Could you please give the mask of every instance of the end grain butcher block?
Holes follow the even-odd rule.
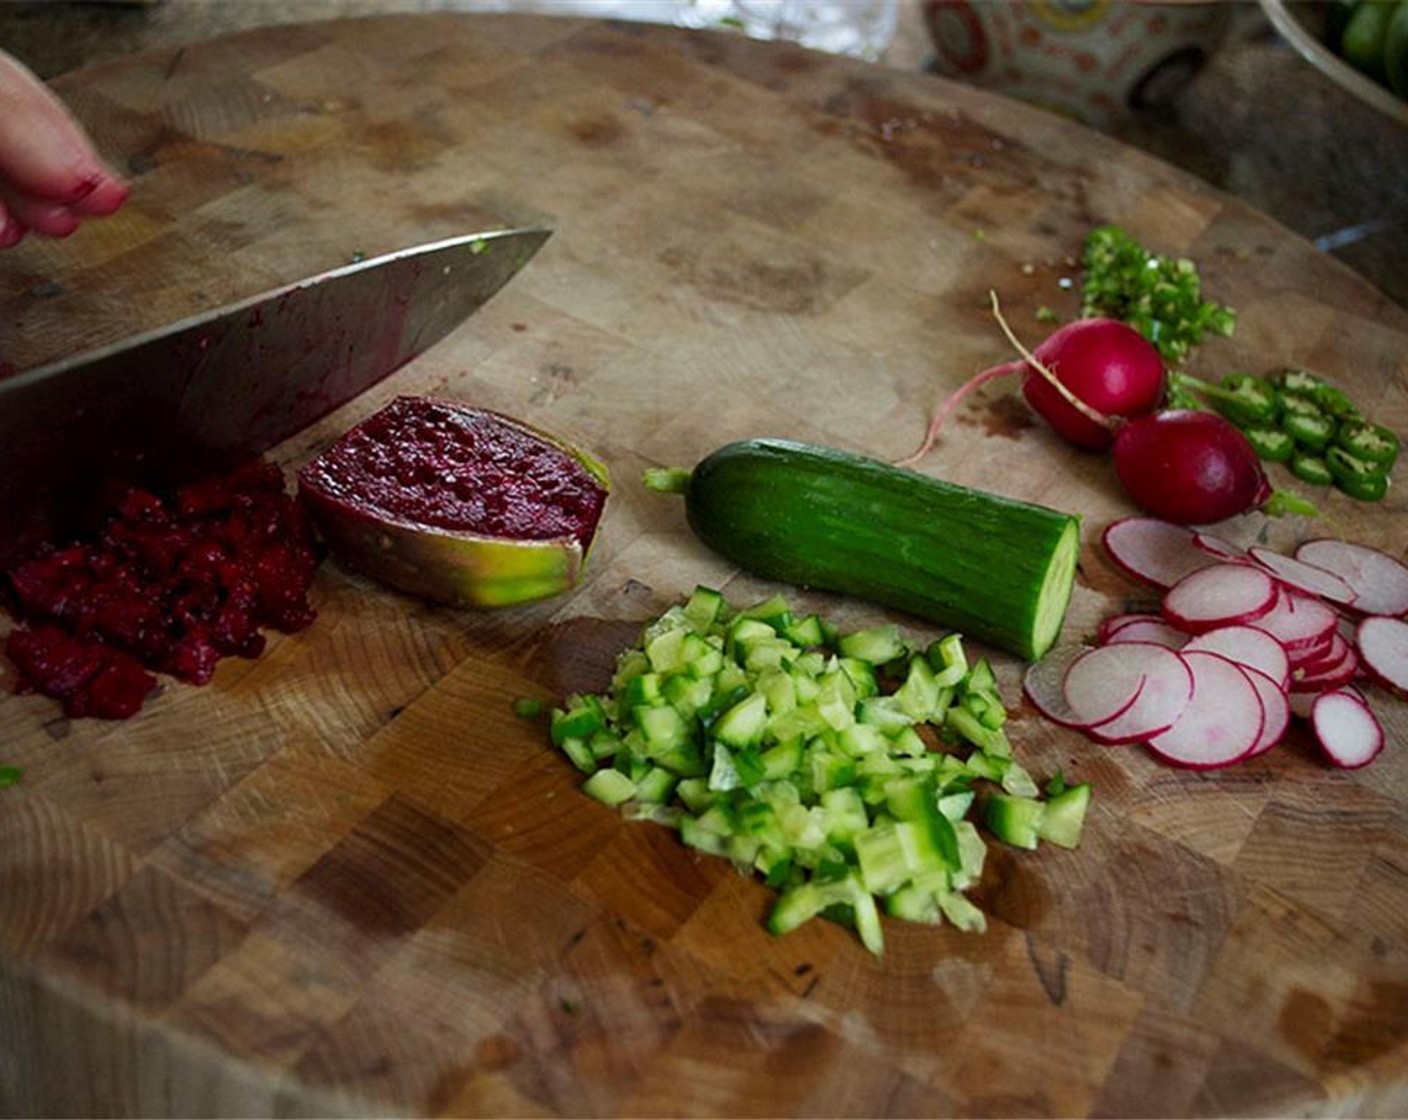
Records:
[[[1194,257],[1210,294],[1240,312],[1235,338],[1203,345],[1195,373],[1303,365],[1332,375],[1383,422],[1408,431],[1408,318],[1351,273],[1259,215],[1182,174],[1055,117],[944,82],[722,33],[524,17],[426,14],[282,27],[124,60],[65,77],[59,87],[136,186],[127,210],[61,244],[28,243],[0,260],[4,357],[18,368],[101,344],[365,255],[478,229],[543,223],[556,235],[506,290],[440,346],[274,453],[290,470],[399,392],[446,394],[517,416],[596,452],[616,486],[584,584],[564,598],[495,613],[434,609],[324,564],[314,590],[319,621],[251,661],[226,661],[206,688],[169,685],[130,722],[66,721],[41,697],[0,699],[0,762],[23,769],[21,784],[0,792],[0,1110],[9,1114],[1026,1115],[1402,1114],[1408,1110],[1408,718],[1401,700],[1382,700],[1389,747],[1361,772],[1330,771],[1301,737],[1243,767],[1203,775],[1166,768],[1138,749],[1099,748],[1045,723],[1019,699],[1020,663],[994,653],[1019,755],[1033,773],[1093,782],[1096,798],[1079,851],[993,849],[976,898],[991,917],[984,935],[889,921],[881,959],[840,926],[817,920],[780,939],[763,930],[771,892],[648,823],[630,823],[578,791],[578,775],[512,703],[599,687],[641,622],[704,582],[742,602],[779,588],[737,574],[688,534],[678,502],[639,486],[643,467],[688,464],[735,437],[783,435],[896,458],[911,450],[942,393],[1008,353],[987,308],[993,288],[1022,336],[1035,340],[1039,306],[1074,315],[1073,257],[1091,226],[1114,221],[1159,250]],[[921,470],[1083,514],[1082,569],[1066,632],[1076,639],[1141,595],[1100,556],[1098,530],[1129,510],[1105,458],[1064,448],[997,387],[962,412]],[[1271,524],[1273,544],[1330,530],[1403,554],[1403,480],[1375,507],[1325,498],[1325,521]],[[886,617],[861,605],[794,591],[794,601],[857,625]]]

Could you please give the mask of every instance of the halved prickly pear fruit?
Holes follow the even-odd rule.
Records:
[[[299,472],[299,493],[333,555],[347,566],[407,593],[457,607],[506,606],[557,595],[573,587],[580,577],[609,492],[608,472],[596,459],[556,438],[507,416],[446,399],[402,396],[351,430]]]

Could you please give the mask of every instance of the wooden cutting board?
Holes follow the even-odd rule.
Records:
[[[574,594],[523,609],[477,613],[433,609],[325,565],[314,588],[319,622],[250,662],[227,661],[207,688],[169,685],[131,722],[64,721],[43,698],[0,699],[0,762],[23,768],[22,784],[0,792],[0,1110],[7,1114],[1020,1115],[1402,1114],[1408,1101],[1408,708],[1375,693],[1391,742],[1372,767],[1346,774],[1319,763],[1302,729],[1262,760],[1220,773],[1176,772],[1136,749],[1101,749],[1043,722],[1019,700],[1020,663],[996,656],[1024,764],[1096,784],[1096,801],[1079,851],[992,849],[978,899],[991,917],[983,936],[888,921],[886,956],[874,959],[845,928],[817,921],[780,940],[763,931],[770,892],[650,824],[628,823],[578,792],[576,774],[512,702],[599,686],[642,622],[703,581],[742,603],[778,589],[737,573],[691,538],[677,502],[641,490],[643,467],[686,464],[738,436],[794,436],[893,458],[911,450],[942,393],[1008,353],[987,309],[994,288],[1023,337],[1039,338],[1038,307],[1074,314],[1073,257],[1092,225],[1117,221],[1154,248],[1195,258],[1209,293],[1239,310],[1236,338],[1205,344],[1192,368],[1210,375],[1295,362],[1332,374],[1384,422],[1408,431],[1408,318],[1354,275],[1268,220],[1177,171],[1045,113],[933,79],[723,34],[547,18],[425,15],[285,27],[128,59],[66,77],[59,87],[136,185],[127,210],[62,244],[30,243],[0,259],[4,356],[20,367],[103,343],[366,255],[477,229],[544,222],[557,232],[524,273],[444,344],[276,452],[290,468],[398,392],[438,392],[511,413],[588,447],[609,463],[616,485],[586,579]],[[961,414],[923,470],[1084,515],[1084,558],[1066,636],[1089,636],[1102,616],[1144,599],[1098,552],[1099,529],[1128,511],[1105,458],[1071,452],[996,388]],[[1284,544],[1328,529],[1404,554],[1403,480],[1374,508],[1325,497],[1326,520],[1227,525],[1229,535]],[[793,591],[794,602],[856,626],[887,617],[862,605]]]

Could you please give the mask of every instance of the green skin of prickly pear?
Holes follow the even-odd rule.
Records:
[[[583,572],[597,525],[593,524],[580,538],[568,536],[536,540],[509,539],[418,524],[358,506],[328,494],[300,474],[300,496],[331,553],[345,565],[377,581],[417,597],[458,608],[512,606],[562,594],[575,586]],[[515,421],[515,425],[544,439],[574,459],[605,493],[609,493],[609,477],[605,466],[593,457],[552,436]]]

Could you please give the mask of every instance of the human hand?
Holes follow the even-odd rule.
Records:
[[[102,162],[87,134],[56,95],[22,64],[0,50],[0,249],[16,245],[30,231],[49,237],[65,237],[75,232],[86,218],[111,214],[121,207],[130,192],[126,183]]]

